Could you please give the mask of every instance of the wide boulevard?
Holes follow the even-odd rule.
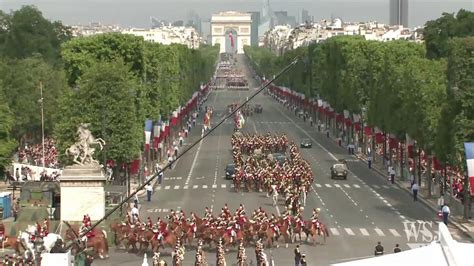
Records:
[[[290,140],[298,144],[304,137],[313,141],[313,148],[301,150],[302,156],[311,163],[315,179],[305,207],[305,219],[309,219],[313,208],[321,208],[320,220],[328,226],[330,235],[325,244],[312,245],[302,244],[301,249],[307,256],[309,265],[326,265],[358,258],[371,257],[377,241],[381,241],[387,252],[391,253],[397,242],[403,251],[412,248],[421,242],[427,243],[432,240],[429,234],[408,239],[405,229],[408,221],[433,222],[432,227],[426,227],[436,237],[437,225],[436,214],[420,202],[414,202],[408,193],[391,184],[383,177],[333,142],[308,123],[295,116],[294,113],[268,95],[261,94],[256,97],[251,104],[263,104],[263,113],[247,117],[243,132],[263,134],[287,134]],[[265,197],[265,193],[251,192],[235,193],[231,180],[225,180],[224,167],[232,161],[230,138],[234,130],[233,120],[228,120],[177,162],[172,170],[166,170],[163,183],[156,186],[150,203],[141,198],[140,215],[143,222],[150,216],[155,223],[158,216],[163,218],[169,214],[170,210],[184,210],[188,217],[190,211],[196,212],[199,216],[203,216],[205,206],[211,208],[215,215],[219,213],[226,202],[232,212],[242,203],[248,215],[260,206],[270,213],[281,214],[285,208],[281,198],[278,206],[274,207],[270,198]],[[244,101],[259,86],[250,76],[245,57],[240,55],[237,63],[240,70],[248,75],[251,89],[247,91],[212,91],[205,105],[214,107],[212,122],[213,126],[227,114],[227,104]],[[102,265],[140,265],[143,257],[123,251],[118,251],[111,247],[110,259],[102,261],[98,260],[93,264]],[[287,248],[281,244],[279,248],[265,249],[266,254],[273,256],[276,265],[292,265],[294,244],[290,244]],[[341,158],[347,159],[350,171],[347,180],[331,180],[330,175],[330,166]],[[196,140],[200,136],[202,124],[202,113],[198,125],[191,133],[191,137],[186,140],[185,146]],[[194,265],[195,250],[187,248],[184,265]],[[236,247],[225,254],[227,263],[232,266],[236,261]],[[206,255],[209,265],[215,265],[215,250],[206,250]],[[247,248],[247,258],[255,264],[254,246]],[[168,248],[160,253],[169,264],[171,261],[170,254],[172,250]],[[449,227],[455,238],[462,239],[462,234],[455,229]]]

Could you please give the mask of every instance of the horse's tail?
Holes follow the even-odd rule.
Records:
[[[327,237],[329,237],[329,232],[326,226],[324,227],[324,231]]]
[[[105,257],[108,258],[109,256],[108,251],[109,253],[109,250],[107,236],[108,238],[107,233],[105,230],[101,230],[104,236],[104,245]]]

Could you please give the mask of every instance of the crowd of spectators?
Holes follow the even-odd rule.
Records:
[[[28,164],[36,166],[42,166],[42,143],[38,143],[40,144],[35,144],[30,146],[26,145],[24,149],[19,149],[18,154],[18,161],[23,164]],[[45,138],[45,167],[52,168],[59,168],[58,159],[58,152],[56,146],[56,144],[54,140],[50,138]]]

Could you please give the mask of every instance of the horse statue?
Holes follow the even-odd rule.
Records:
[[[98,164],[100,163],[92,158],[95,152],[95,148],[91,147],[93,145],[99,145],[101,151],[105,145],[105,141],[103,139],[94,137],[89,129],[89,123],[81,123],[77,129],[76,134],[78,137],[78,141],[69,147],[64,153],[68,156],[73,156],[73,162],[79,165]]]

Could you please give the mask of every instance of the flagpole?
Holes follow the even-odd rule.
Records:
[[[40,94],[41,112],[41,118],[42,136],[42,165],[44,171],[45,165],[45,146],[44,127],[44,109],[43,92],[43,88],[41,80],[40,83]]]

